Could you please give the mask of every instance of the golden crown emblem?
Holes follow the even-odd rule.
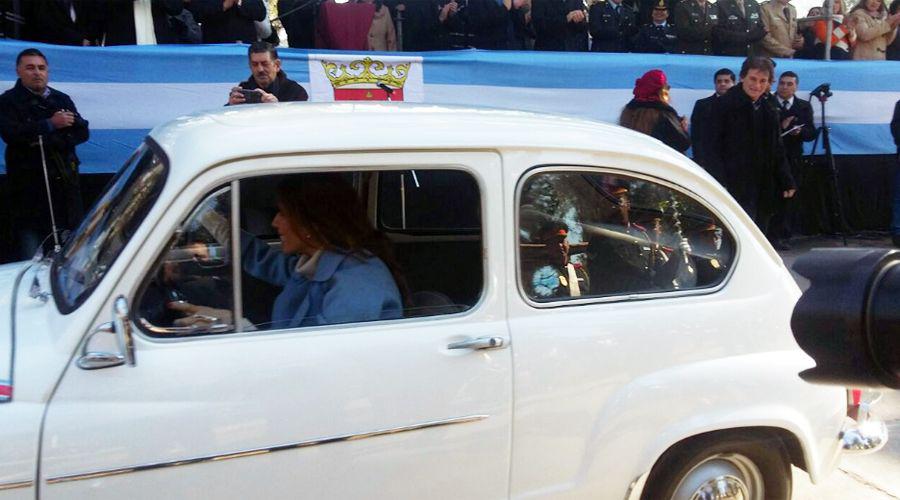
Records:
[[[365,84],[375,85],[381,83],[394,88],[402,88],[408,76],[411,63],[386,64],[382,61],[366,57],[361,60],[354,60],[347,64],[321,61],[326,75],[335,89],[352,85]]]

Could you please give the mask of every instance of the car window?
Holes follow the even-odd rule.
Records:
[[[589,170],[567,171],[553,169],[531,174],[522,184],[519,199],[519,263],[521,287],[527,297],[535,302],[549,302],[579,298],[638,294],[715,287],[725,278],[735,255],[734,240],[714,213],[693,197],[666,185],[637,177]]]
[[[173,234],[167,249],[145,281],[141,295],[137,302],[140,324],[151,333],[162,335],[181,335],[235,332],[233,319],[234,293],[230,252],[231,226],[231,186],[223,186],[214,190],[199,203]]]
[[[240,281],[232,278],[231,221],[232,189],[226,185],[212,190],[190,213],[172,235],[170,244],[144,282],[138,299],[139,323],[150,336],[191,336],[254,330],[271,330],[460,313],[472,307],[481,296],[483,284],[480,193],[475,180],[467,172],[425,169],[417,171],[417,188],[393,182],[410,171],[318,173],[247,177],[239,181],[239,247]],[[409,220],[428,221],[428,233],[419,235],[377,228],[369,214],[382,202],[387,206],[403,206]],[[465,207],[463,219],[451,205],[435,212],[433,204],[397,202],[404,189],[441,190],[445,199],[467,200],[476,207]],[[448,184],[447,178],[461,181]]]

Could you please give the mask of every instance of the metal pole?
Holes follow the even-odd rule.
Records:
[[[58,252],[61,247],[56,223],[48,172],[45,155],[43,136],[39,135],[39,143],[46,191],[50,213],[52,234],[54,241],[54,253]]]
[[[844,0],[826,0],[826,4],[825,21],[826,25],[825,36],[825,47],[824,60],[829,61],[831,60],[831,54],[830,54],[832,43],[832,38],[833,28],[832,24],[833,16],[833,6],[834,2],[841,2]]]

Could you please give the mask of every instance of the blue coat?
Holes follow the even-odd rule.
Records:
[[[289,328],[307,326],[401,318],[403,308],[400,293],[390,271],[381,260],[373,256],[361,257],[338,251],[322,251],[313,278],[309,279],[299,273],[296,267],[300,257],[286,255],[247,233],[242,233],[241,239],[243,267],[248,274],[272,284],[283,287],[273,306],[270,329]]]

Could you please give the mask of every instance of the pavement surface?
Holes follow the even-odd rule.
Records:
[[[890,391],[884,390],[881,401],[873,407],[873,413],[887,424],[890,435],[889,441],[883,449],[876,453],[867,455],[844,454],[836,470],[819,484],[813,485],[806,474],[797,468],[793,472],[795,500],[900,500],[900,391]],[[843,238],[823,237],[793,239],[791,250],[779,252],[789,269],[797,257],[813,248],[826,247],[843,247]],[[875,234],[870,237],[852,237],[847,239],[847,247],[892,247],[890,237]],[[805,289],[809,284],[802,276],[792,273],[800,286]]]

